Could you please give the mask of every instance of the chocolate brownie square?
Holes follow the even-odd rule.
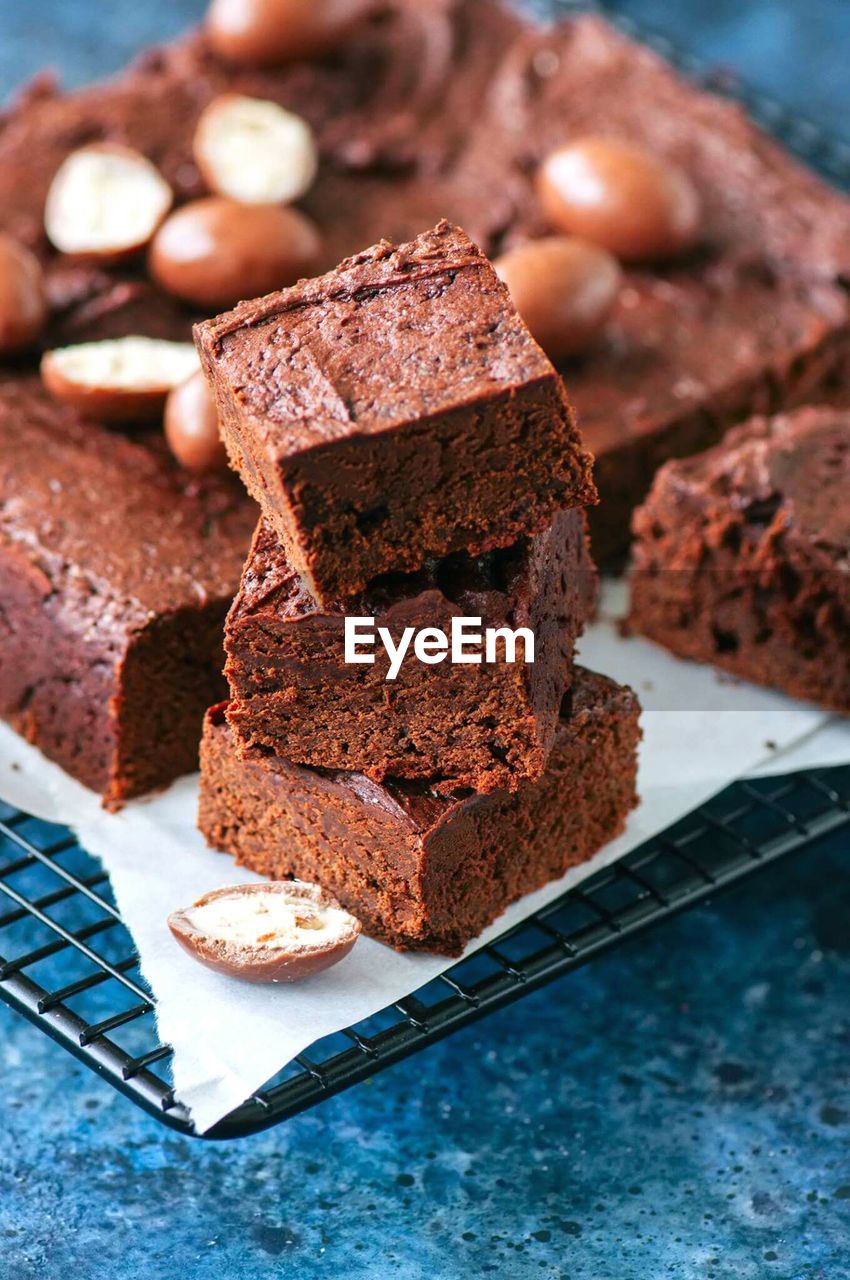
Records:
[[[113,806],[195,769],[204,711],[224,693],[222,629],[256,517],[256,508],[228,477],[200,481],[180,472],[159,442],[130,441],[84,420],[47,397],[37,379],[0,378],[0,713],[25,737]]]
[[[523,778],[541,775],[554,737],[562,697],[570,682],[574,646],[596,599],[596,575],[588,555],[583,512],[560,512],[545,530],[510,547],[474,557],[462,552],[428,564],[417,573],[384,575],[359,595],[326,609],[317,605],[295,574],[269,525],[261,520],[225,630],[226,670],[231,696],[227,716],[240,744],[262,747],[293,761],[326,768],[358,770],[379,781],[386,776],[436,778],[480,791],[518,786]],[[495,662],[464,663],[419,661],[411,647],[393,679],[388,679],[389,657],[383,642],[362,650],[374,663],[345,663],[344,615],[372,619],[372,629],[385,628],[397,647],[406,629],[437,628],[450,637],[454,618],[481,618],[481,628],[529,629],[534,637],[533,662],[521,638],[509,663],[504,640],[498,643]]]
[[[684,657],[714,664],[737,675],[850,715],[850,410],[819,407],[752,421],[732,431],[722,444],[690,460],[670,463],[660,471],[646,503],[636,512],[629,626]]]
[[[401,949],[429,950],[454,956],[518,897],[540,887],[587,859],[622,830],[629,811],[635,806],[639,707],[635,694],[604,677],[579,669],[562,713],[546,772],[513,792],[442,791],[420,782],[389,780],[379,784],[361,774],[308,769],[254,747],[240,756],[222,707],[213,708],[206,721],[203,743],[199,826],[210,845],[235,856],[239,863],[274,879],[294,877],[318,882],[361,920],[367,932]]]
[[[223,436],[233,463],[282,542],[291,565],[323,606],[355,594],[379,573],[418,570],[426,559],[461,550],[477,553],[509,544],[544,527],[556,510],[595,501],[589,456],[583,450],[559,376],[524,326],[488,261],[462,231],[445,222],[406,245],[377,244],[322,278],[301,283],[197,326],[195,333],[205,370],[216,395]]]

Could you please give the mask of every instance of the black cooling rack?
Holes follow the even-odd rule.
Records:
[[[749,874],[840,830],[850,831],[850,767],[735,784],[672,828],[588,880],[420,990],[375,1017],[318,1042],[204,1136],[221,1139],[246,1135],[273,1125],[358,1082],[601,954],[628,938],[720,892]],[[157,1041],[153,997],[140,974],[132,940],[115,905],[106,873],[66,828],[43,822],[0,803],[0,997],[132,1100],[168,1126],[191,1136],[195,1133],[188,1111],[175,1100],[170,1077],[171,1047]],[[744,85],[717,78],[709,66],[618,13],[616,4],[535,2],[540,11],[596,9],[691,76],[742,101],[755,119],[827,178],[850,188],[850,145]]]
[[[278,1123],[575,968],[677,912],[707,899],[754,871],[841,829],[850,830],[850,767],[846,767],[736,784],[676,825],[586,881],[412,995],[366,1021],[320,1041],[204,1136],[220,1139],[244,1135]],[[152,996],[140,974],[132,940],[117,911],[102,866],[81,848],[70,831],[0,805],[0,996],[127,1096],[173,1129],[194,1133],[188,1112],[174,1098],[170,1080],[171,1048],[157,1041]]]

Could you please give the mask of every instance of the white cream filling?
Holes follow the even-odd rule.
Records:
[[[349,936],[354,922],[352,917],[341,909],[325,906],[278,892],[241,893],[237,890],[185,911],[186,920],[197,930],[213,940],[238,948],[293,952],[325,948]]]
[[[73,152],[59,168],[48,193],[45,211],[45,230],[56,248],[65,253],[97,253],[120,252],[145,246],[172,205],[172,190],[153,165],[142,154],[93,146]]]
[[[286,203],[296,200],[308,190],[314,181],[318,166],[317,150],[310,127],[303,119],[272,102],[236,95],[225,95],[207,107],[199,123],[195,141],[196,156],[209,183],[220,194],[245,203]]]
[[[169,390],[185,381],[199,370],[199,359],[194,345],[138,336],[81,344],[53,350],[49,357],[54,366],[67,381],[76,385],[107,390],[146,391]]]

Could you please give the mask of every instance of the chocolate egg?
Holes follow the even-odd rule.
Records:
[[[579,238],[553,236],[521,245],[507,252],[494,263],[496,272],[507,286],[514,304],[534,337],[552,359],[556,359],[581,352],[591,345],[602,329],[616,300],[622,281],[622,272],[616,259],[604,249]]]
[[[693,245],[700,231],[700,200],[686,173],[639,146],[609,138],[584,137],[552,152],[544,161],[537,174],[538,197],[546,217],[556,229],[585,238],[607,249],[624,262],[663,260],[674,257]]]
[[[165,437],[172,452],[181,464],[190,471],[206,472],[225,469],[227,465],[226,451],[220,437],[216,404],[203,373],[199,371],[171,391],[165,404],[164,423]]]
[[[318,230],[304,215],[291,208],[265,204],[245,205],[223,197],[208,197],[190,203],[177,210],[162,224],[152,243],[149,258],[150,273],[162,287],[180,299],[213,312],[228,308],[240,299],[253,298],[286,286],[313,270],[321,247]]]
[[[10,236],[0,233],[0,355],[14,354],[34,345],[42,333],[47,318],[47,305],[42,272],[39,262],[30,251]]]
[[[375,0],[212,0],[207,13],[206,30],[210,44],[217,54],[228,61],[254,66],[271,66],[312,57],[330,51],[365,16],[376,7]]]
[[[186,380],[198,367],[198,356],[192,344],[149,338],[142,335],[131,335],[120,338],[82,343],[45,352],[41,362],[41,374],[45,387],[54,398],[72,407],[85,416],[110,424],[130,424],[156,420],[162,414],[167,397],[171,390]]]
[[[198,168],[211,192],[245,203],[289,203],[302,197],[312,184],[318,168],[318,155],[312,132],[304,120],[273,102],[232,94],[222,94],[213,100],[202,113],[195,131],[193,149]]]
[[[225,887],[205,894],[190,907],[173,912],[166,921],[174,938],[192,958],[214,971],[252,983],[290,983],[315,975],[339,962],[350,952],[361,932],[361,923],[317,885],[298,881],[274,881]]]
[[[44,216],[45,230],[51,242],[61,253],[109,262],[119,261],[146,247],[174,202],[172,189],[149,159],[134,149],[115,143],[99,142],[82,147],[70,153],[57,170],[46,196]]]

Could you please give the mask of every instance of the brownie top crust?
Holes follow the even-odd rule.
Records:
[[[77,147],[102,141],[129,146],[147,155],[173,187],[178,204],[207,192],[193,155],[192,140],[201,112],[219,94],[232,93],[273,101],[305,118],[315,133],[322,160],[318,180],[302,204],[323,230],[325,268],[385,234],[398,242],[435,223],[450,207],[440,175],[452,170],[464,142],[468,122],[506,48],[525,25],[522,18],[494,0],[387,0],[375,17],[362,23],[331,57],[267,69],[248,68],[226,63],[212,53],[202,30],[146,52],[115,78],[71,93],[62,93],[51,75],[38,76],[0,116],[0,228],[24,242],[45,259],[53,315],[52,340],[72,341],[131,332],[174,338],[187,336],[192,315],[147,281],[142,264],[122,264],[106,273],[93,263],[68,263],[54,253],[44,233],[43,208],[50,182],[63,160]]]
[[[389,0],[328,58],[262,71],[226,65],[212,53],[202,31],[150,51],[113,80],[67,95],[41,77],[0,118],[0,227],[34,248],[46,263],[51,314],[45,346],[132,333],[185,339],[196,315],[149,280],[142,259],[107,267],[61,258],[48,245],[43,227],[44,197],[60,162],[75,148],[101,139],[137,148],[150,158],[173,186],[177,205],[206,193],[191,150],[199,114],[219,93],[234,92],[278,102],[307,119],[317,138],[321,162],[315,184],[299,203],[321,232],[323,270],[381,237],[400,245],[445,216],[463,227],[489,257],[551,230],[542,219],[533,178],[549,151],[590,133],[636,143],[684,171],[701,196],[702,230],[698,247],[677,261],[625,268],[625,286],[604,331],[587,351],[560,363],[605,500],[598,515],[622,539],[629,512],[645,493],[656,468],[674,454],[705,447],[731,422],[819,396],[850,333],[850,204],[752,123],[740,105],[701,89],[659,57],[593,15],[580,15],[543,29],[495,0]],[[323,430],[341,430],[348,407],[330,395]]]
[[[478,176],[472,189],[488,192],[488,225],[463,207],[452,213],[489,250],[493,234],[503,247],[548,233],[531,178],[549,151],[581,136],[604,136],[638,144],[684,171],[698,192],[702,210],[700,239],[693,251],[669,263],[627,266],[624,287],[602,338],[581,356],[559,362],[587,444],[598,458],[704,407],[722,421],[735,390],[766,369],[778,389],[788,375],[789,352],[813,352],[829,333],[846,329],[850,312],[844,283],[850,276],[850,204],[754,125],[740,105],[698,88],[652,51],[627,38],[602,19],[587,14],[546,29],[528,29],[515,42],[495,74],[482,109],[476,113],[463,167]],[[647,468],[649,472],[669,455],[662,443]]]
[[[379,172],[384,180],[416,170],[434,174],[449,165],[467,132],[468,119],[506,48],[526,25],[521,16],[494,0],[386,0],[372,19],[362,22],[329,57],[264,69],[225,62],[213,53],[201,29],[165,45],[150,48],[116,77],[71,93],[62,93],[51,75],[38,76],[0,116],[0,225],[35,248],[49,251],[40,217],[49,184],[60,163],[75,148],[102,140],[141,150],[161,171],[182,201],[204,193],[205,187],[192,156],[192,137],[201,112],[218,93],[236,93],[277,102],[307,120],[316,134],[323,161],[333,173]],[[358,218],[356,209],[336,209],[339,223]],[[357,242],[357,247],[375,238],[374,232]]]
[[[549,150],[590,132],[637,142],[683,169],[700,194],[704,217],[701,245],[681,262],[627,270],[627,285],[602,341],[563,367],[585,437],[598,457],[706,405],[721,419],[730,390],[767,366],[780,386],[793,352],[811,352],[826,335],[849,324],[844,281],[850,278],[849,203],[756,128],[738,105],[694,86],[660,58],[590,14],[541,29],[492,0],[391,0],[377,17],[357,30],[333,58],[261,72],[226,66],[213,56],[201,32],[149,53],[115,80],[67,96],[40,81],[0,121],[0,226],[47,256],[53,319],[49,343],[134,332],[183,338],[193,317],[131,266],[108,270],[54,258],[43,236],[43,202],[50,181],[62,160],[75,147],[102,138],[136,147],[154,161],[174,187],[178,203],[204,193],[190,143],[200,113],[218,93],[232,91],[277,101],[309,120],[322,152],[317,182],[301,203],[322,231],[326,268],[381,236],[400,244],[445,216],[463,226],[488,255],[550,230],[542,221],[532,177]]]
[[[116,619],[127,627],[182,607],[200,608],[212,600],[228,600],[237,582],[256,518],[256,508],[230,476],[198,479],[177,467],[160,440],[132,440],[98,427],[48,398],[38,379],[0,379],[0,537],[37,561],[49,579],[68,578],[81,598],[88,592],[117,601]]]
[[[652,500],[653,505],[660,499],[688,507],[731,509],[762,528],[768,524],[782,532],[804,540],[838,568],[850,570],[850,508],[846,499],[850,489],[850,412],[826,406],[804,408],[788,414],[757,418],[731,431],[722,444],[696,457],[668,464],[660,473]]]
[[[494,793],[480,795],[466,789],[441,791],[435,783],[427,781],[386,779],[379,784],[360,773],[310,768],[304,771],[312,778],[321,778],[326,788],[343,796],[347,794],[366,806],[384,810],[407,824],[414,835],[424,839],[458,812],[479,804],[491,804]],[[636,696],[630,688],[618,685],[607,677],[577,666],[573,685],[563,702],[557,735],[577,732],[602,709],[609,720],[633,718],[637,705]],[[225,723],[225,703],[210,709],[208,715],[213,725]],[[277,762],[273,755],[262,752],[273,772]],[[299,771],[302,767],[282,761],[280,768]],[[259,748],[253,747],[251,752],[260,752]]]
[[[700,262],[668,267],[665,273],[631,269],[602,339],[582,357],[559,363],[587,445],[598,459],[631,441],[646,442],[649,473],[670,457],[668,443],[661,438],[655,447],[651,437],[663,426],[704,410],[722,424],[730,413],[739,420],[755,410],[781,405],[785,378],[792,369],[790,353],[799,352],[804,394],[806,358],[812,360],[812,391],[818,392],[818,352],[831,334],[843,333],[850,322],[847,297],[837,286],[778,275],[766,264],[752,261],[733,262],[706,257]],[[736,399],[738,387],[756,386],[763,375],[761,398],[743,413]]]
[[[782,268],[831,279],[850,278],[846,201],[755,127],[738,104],[697,88],[654,53],[592,15],[578,16],[544,29],[493,0],[388,0],[381,15],[360,27],[331,58],[266,70],[229,66],[213,55],[201,31],[149,51],[115,79],[66,95],[42,76],[0,117],[0,228],[49,255],[41,217],[48,186],[61,162],[76,147],[103,140],[135,147],[156,163],[182,202],[206,190],[192,156],[192,138],[199,116],[215,95],[229,91],[275,101],[304,117],[316,132],[323,162],[317,182],[304,204],[326,233],[329,264],[375,240],[379,227],[389,239],[407,238],[444,215],[465,226],[487,252],[541,229],[532,176],[547,151],[583,134],[607,135],[639,143],[683,168],[700,191],[706,242],[718,249],[753,254]]]
[[[551,365],[510,303],[508,292],[482,253],[462,230],[443,221],[411,243],[397,246],[384,241],[341,263],[333,272],[238,307],[195,328],[199,345],[252,416],[273,451],[282,455],[349,434],[372,434],[481,401],[554,375]]]
[[[388,0],[375,19],[360,26],[332,58],[262,71],[229,66],[213,55],[201,31],[146,53],[119,77],[68,95],[42,76],[0,118],[0,227],[50,259],[51,300],[73,334],[80,307],[79,329],[88,335],[98,320],[105,327],[144,320],[146,333],[186,333],[187,315],[130,267],[109,272],[55,259],[43,232],[43,205],[52,176],[73,148],[104,139],[137,148],[154,162],[174,188],[178,203],[205,193],[192,153],[192,138],[200,113],[219,93],[234,92],[278,102],[307,119],[316,134],[321,155],[320,175],[302,205],[322,229],[327,267],[382,236],[397,243],[408,239],[445,216],[464,226],[487,254],[544,231],[532,177],[547,151],[583,134],[606,135],[640,143],[684,169],[701,194],[705,246],[711,256],[750,258],[808,282],[850,279],[848,203],[757,129],[738,105],[696,87],[651,51],[628,39],[603,20],[586,14],[543,29],[493,0]]]
[[[834,281],[850,277],[850,242],[847,235],[849,203],[751,122],[742,106],[717,93],[702,90],[652,50],[628,38],[603,19],[586,14],[548,28],[530,25],[516,41],[494,76],[484,109],[475,114],[469,155],[484,173],[502,172],[505,176],[504,205],[512,209],[511,234],[539,234],[540,214],[530,177],[549,151],[581,136],[605,136],[637,143],[684,170],[699,192],[702,211],[702,245],[707,252],[767,261],[778,271]]]

